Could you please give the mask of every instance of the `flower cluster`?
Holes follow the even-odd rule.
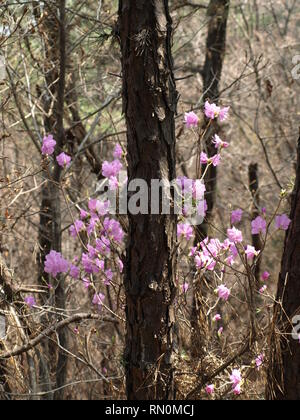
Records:
[[[70,236],[76,240],[79,239],[84,248],[81,258],[75,257],[72,264],[64,258],[61,253],[53,250],[46,256],[44,268],[45,272],[55,278],[60,274],[68,275],[73,279],[77,280],[81,279],[84,289],[94,289],[94,296],[91,302],[100,310],[106,297],[99,289],[111,284],[117,272],[120,273],[123,271],[123,263],[119,257],[114,258],[122,248],[125,234],[119,222],[109,216],[110,204],[109,200],[89,199],[87,209],[79,209],[78,219],[76,219],[69,229]],[[117,176],[122,167],[122,163],[118,160],[124,155],[121,146],[117,145],[114,151],[114,155],[117,159],[112,162],[103,162],[102,174],[111,180],[112,178]]]
[[[50,156],[54,154],[56,144],[57,144],[52,135],[44,136],[41,150],[43,155],[47,155]],[[71,162],[71,157],[66,154],[67,153],[61,152],[56,158],[56,160],[59,166],[63,168],[69,166]]]

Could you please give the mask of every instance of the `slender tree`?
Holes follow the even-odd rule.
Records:
[[[270,363],[268,371],[267,398],[278,400],[300,400],[300,348],[299,341],[293,333],[293,321],[298,320],[299,325],[300,305],[300,267],[299,263],[300,247],[300,137],[298,143],[298,155],[296,181],[292,196],[291,211],[290,217],[292,221],[286,235],[278,287],[277,297],[274,310],[274,328],[270,344]]]
[[[218,103],[220,94],[220,84],[226,48],[227,23],[229,14],[230,0],[211,0],[207,9],[208,25],[208,31],[206,45],[206,51],[204,67],[201,72],[203,81],[203,94],[204,98],[212,102]],[[201,356],[206,354],[206,345],[208,337],[208,327],[206,318],[204,290],[204,283],[203,279],[198,278],[195,283],[194,288],[194,294],[192,314],[192,352],[193,356]],[[195,242],[195,246],[208,236],[208,227],[212,214],[215,203],[215,198],[217,183],[217,167],[212,165],[207,168],[203,165],[202,170],[205,175],[204,180],[206,187],[206,193],[207,209],[206,220],[196,229]],[[215,149],[211,140],[214,134],[218,133],[220,128],[215,120],[207,130],[207,121],[205,121],[203,126],[204,134],[202,141],[205,150],[209,156],[215,155]],[[197,173],[197,178],[201,173]]]
[[[177,100],[177,94],[174,80],[171,47],[172,24],[169,12],[167,0],[119,0],[119,25],[121,45],[123,77],[123,108],[126,118],[128,134],[128,175],[129,181],[136,178],[143,179],[150,185],[152,179],[171,180],[175,178],[175,130],[174,117]],[[129,215],[129,231],[125,283],[127,302],[126,312],[127,320],[127,331],[125,360],[126,364],[127,394],[129,399],[172,399],[174,390],[172,358],[173,354],[173,326],[174,322],[173,303],[176,291],[175,282],[175,265],[176,219],[175,215]]]

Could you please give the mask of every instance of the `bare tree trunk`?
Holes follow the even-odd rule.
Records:
[[[44,21],[45,28],[43,33],[46,53],[46,61],[50,67],[45,70],[45,79],[48,90],[45,95],[44,100],[46,114],[45,121],[45,126],[47,133],[53,134],[57,143],[54,158],[54,167],[52,171],[49,165],[44,172],[47,182],[42,191],[39,234],[40,247],[41,251],[39,257],[39,278],[42,283],[42,277],[49,281],[49,277],[44,272],[44,262],[45,256],[51,249],[61,253],[61,223],[60,190],[61,169],[55,159],[58,154],[62,152],[66,143],[64,125],[65,78],[66,70],[66,33],[65,10],[65,0],[57,0],[55,4],[48,5],[46,9],[46,17]],[[63,350],[58,351],[56,371],[56,388],[60,388],[65,384],[67,357]],[[53,298],[52,304],[61,309],[65,309],[65,301],[64,282],[63,278],[58,278],[55,287],[55,294]],[[60,344],[63,348],[67,346],[67,329],[62,329],[58,335]],[[58,391],[54,394],[55,399],[62,399],[62,391]],[[55,360],[54,354],[49,355],[49,360]],[[51,388],[49,383],[47,391]],[[50,349],[48,353],[53,353]]]
[[[119,0],[119,17],[123,74],[123,107],[126,118],[128,134],[128,163],[129,181],[136,178],[143,179],[150,185],[152,179],[171,180],[175,178],[175,132],[174,115],[176,110],[177,96],[173,73],[173,65],[171,53],[171,41],[172,23],[169,13],[167,0]],[[176,259],[174,249],[176,242],[176,215],[135,215],[129,214],[129,230],[125,282],[127,301],[126,314],[127,318],[126,361],[127,395],[129,399],[172,399],[174,395],[173,366],[173,340],[174,312],[173,303],[176,292],[175,279]]]
[[[298,152],[297,175],[294,190],[292,195],[291,212],[290,218],[292,222],[286,234],[285,243],[279,280],[276,304],[274,310],[274,330],[271,338],[270,347],[270,363],[268,371],[267,398],[277,400],[300,400],[300,350],[299,339],[292,336],[293,323],[293,319],[300,322],[300,267],[299,263],[300,247],[300,137],[298,143]]]
[[[226,42],[227,24],[229,12],[230,0],[211,0],[209,4],[207,14],[209,21],[206,48],[206,55],[204,67],[202,72],[203,82],[203,92],[204,98],[216,103],[218,103],[219,97],[219,88],[226,48]],[[204,304],[205,298],[204,282],[201,275],[194,282],[194,292],[192,313],[191,317],[192,329],[192,355],[202,357],[206,352],[206,346],[208,338],[208,328]],[[217,182],[217,167],[210,165],[207,171],[204,180],[206,187],[207,212],[206,219],[200,226],[197,226],[195,234],[195,246],[208,236],[208,226],[214,207]],[[211,141],[214,134],[219,133],[219,127],[216,121],[213,121],[203,138],[204,147],[209,156],[215,155],[215,148]],[[208,122],[206,120],[202,129],[205,130]],[[206,171],[206,165],[203,165],[202,172]]]
[[[253,200],[251,219],[253,220],[257,218],[260,214],[259,209],[260,198],[259,191],[258,164],[250,164],[248,172],[249,176],[249,187]],[[261,260],[259,257],[256,261],[254,276],[256,280],[256,289],[259,290],[260,280],[260,272]],[[258,252],[262,249],[262,245],[260,235],[252,235],[252,244]]]

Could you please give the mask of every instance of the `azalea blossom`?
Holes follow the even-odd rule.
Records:
[[[227,230],[227,235],[230,241],[232,241],[234,243],[239,243],[243,241],[243,237],[242,232],[234,227],[231,227],[233,228]]]
[[[267,225],[266,220],[264,219],[260,216],[259,216],[254,220],[253,220],[251,224],[252,228],[252,234],[255,235],[262,233],[265,234]]]
[[[205,105],[204,112],[206,117],[209,119],[214,119],[218,117],[221,110],[221,108],[214,103],[210,104],[207,100],[205,103]]]
[[[79,233],[85,230],[85,225],[81,220],[77,220],[73,223],[75,224],[71,226],[69,230],[71,236],[75,238],[76,238]]]
[[[33,308],[31,307],[36,306],[36,302],[34,297],[32,296],[29,296],[25,297],[24,301],[28,307]]]
[[[269,279],[270,275],[271,274],[267,271],[266,271],[261,275],[263,276],[261,276],[263,281],[265,281]]]
[[[221,326],[218,330],[217,334],[220,338],[223,333],[224,329],[223,327],[222,327]]]
[[[233,391],[235,395],[240,395],[241,393],[241,386],[240,384],[236,384],[238,385],[234,386]]]
[[[43,139],[43,142],[41,150],[43,155],[51,155],[54,153],[54,149],[56,145],[56,142],[51,134],[47,136],[46,135]]]
[[[71,161],[71,157],[66,154],[66,153],[63,152],[57,156],[56,159],[57,162],[60,167],[65,167],[69,166]]]
[[[267,285],[264,285],[264,286],[260,288],[259,293],[262,294],[267,290]]]
[[[201,152],[200,159],[200,163],[203,164],[207,164],[209,160],[207,154],[205,152]]]
[[[60,253],[53,250],[46,256],[45,261],[44,268],[46,273],[50,274],[54,277],[61,273],[67,273],[69,269],[69,263],[62,257],[61,253]]]
[[[102,165],[102,175],[107,178],[116,177],[119,173],[122,168],[122,163],[117,159],[111,162],[105,161],[104,161]]]
[[[230,108],[231,107],[224,107],[223,109],[222,107],[219,113],[219,118],[220,122],[221,122],[225,121],[228,117],[229,112]]]
[[[214,385],[210,384],[212,385],[207,385],[205,389],[207,394],[209,395],[213,395],[214,393]]]
[[[116,144],[113,154],[114,158],[117,159],[121,159],[123,155],[123,151],[121,146],[119,145],[121,144]]]
[[[185,117],[184,121],[187,127],[187,128],[196,127],[198,125],[199,121],[199,119],[197,115],[192,111],[191,112],[185,113]]]
[[[99,310],[100,310],[104,301],[105,297],[102,293],[96,293],[93,298],[92,303],[95,305],[97,305]]]
[[[213,166],[215,166],[215,167],[219,165],[221,161],[221,155],[219,154],[215,154],[217,155],[214,155],[211,159]]]
[[[234,387],[240,384],[242,380],[242,378],[240,370],[236,369],[234,369],[231,374],[230,376],[230,380]]]
[[[213,321],[218,322],[219,320],[220,322],[222,318],[220,314],[217,314],[213,317]]]
[[[260,354],[255,360],[256,367],[259,369],[262,365],[264,361],[264,354]]]
[[[193,233],[193,229],[191,225],[187,223],[182,223],[177,225],[177,236],[179,239],[182,235],[186,240],[190,240],[192,238],[194,231]]]
[[[205,105],[204,112],[206,117],[209,119],[215,119],[219,117],[220,122],[224,122],[228,117],[230,107],[226,107],[222,108],[218,106],[214,103],[210,104],[207,100],[205,103]]]
[[[248,260],[252,260],[253,258],[258,256],[260,252],[255,249],[256,248],[250,245],[248,245],[245,251],[245,253],[247,257]]]
[[[277,216],[276,215],[275,221],[275,225],[277,229],[280,229],[285,231],[288,230],[290,223],[291,223],[291,219],[285,214]]]
[[[227,148],[229,147],[229,143],[225,142],[216,134],[213,138],[212,143],[214,144],[216,149]]]
[[[241,222],[243,214],[243,210],[239,209],[235,210],[231,213],[231,223],[233,224]]]
[[[217,289],[218,297],[223,300],[226,301],[228,300],[231,293],[230,289],[229,289],[224,285],[219,285]]]

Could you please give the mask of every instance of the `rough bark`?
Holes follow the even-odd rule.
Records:
[[[152,179],[171,180],[175,178],[175,133],[174,114],[176,109],[177,95],[174,79],[171,52],[171,37],[172,23],[169,13],[167,0],[119,0],[119,20],[123,75],[123,105],[126,118],[128,134],[128,173],[129,181],[136,178],[145,179],[149,186]],[[125,282],[127,301],[126,312],[127,324],[126,351],[125,355],[127,387],[127,395],[129,399],[170,399],[174,397],[173,368],[173,334],[174,316],[173,301],[176,293],[175,280],[175,267],[176,215],[130,215]]]
[[[300,137],[298,143],[298,156],[296,182],[292,196],[291,211],[290,217],[292,222],[286,234],[284,249],[278,286],[277,299],[274,310],[274,330],[271,339],[270,346],[271,352],[268,373],[267,398],[277,400],[300,400],[300,349],[299,340],[292,337],[292,324],[293,318],[298,316],[298,325],[300,314],[300,267],[299,263],[300,247]]]
[[[47,181],[42,191],[40,214],[39,237],[40,248],[39,263],[39,279],[41,283],[45,280],[49,282],[49,277],[44,271],[44,263],[45,257],[52,249],[61,253],[61,219],[60,196],[60,182],[62,170],[56,162],[56,156],[63,151],[66,142],[64,126],[65,77],[66,71],[66,33],[65,10],[65,0],[57,0],[55,4],[46,6],[46,17],[44,21],[43,39],[45,47],[46,61],[45,80],[47,87],[47,91],[44,97],[44,104],[46,115],[44,122],[47,134],[52,134],[57,142],[54,157],[54,165],[53,170],[50,165],[45,168],[44,175]],[[52,366],[52,370],[56,369],[56,388],[60,388],[65,384],[66,374],[67,355],[60,349],[57,356],[57,363],[56,367]],[[65,301],[64,282],[63,278],[58,278],[57,284],[55,284],[55,293],[52,297],[52,304],[61,309],[65,309]],[[67,331],[64,329],[58,333],[60,344],[63,348],[67,346]],[[55,358],[53,349],[48,349],[49,359],[53,362]],[[62,399],[62,391],[57,391],[54,396],[57,399]],[[50,391],[48,383],[46,391]],[[51,398],[52,394],[48,394],[47,398]]]
[[[260,213],[259,208],[260,200],[259,189],[258,168],[258,164],[250,164],[248,172],[249,178],[249,187],[253,200],[252,210],[251,217],[252,220],[256,219]],[[260,286],[260,273],[261,259],[259,258],[256,263],[254,270],[254,274],[256,281],[256,289],[259,290]],[[260,235],[256,235],[252,234],[252,244],[255,248],[258,251],[262,249],[262,245]]]

